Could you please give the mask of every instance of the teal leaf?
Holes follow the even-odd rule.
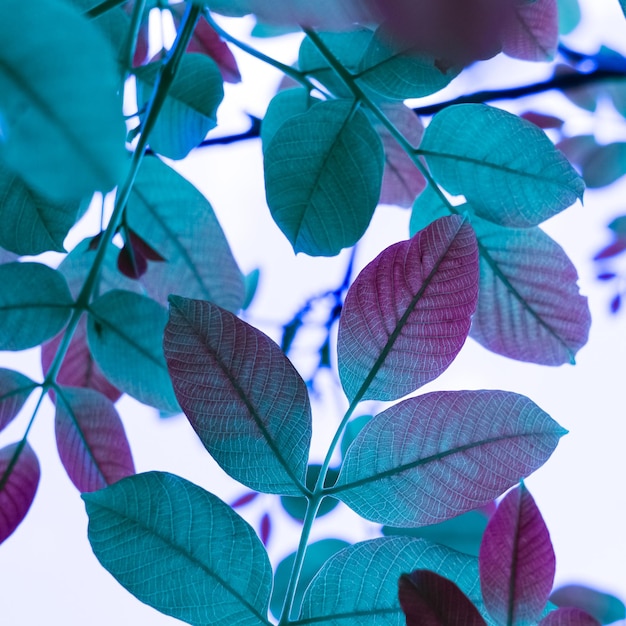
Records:
[[[45,265],[38,263],[12,263],[0,265],[0,284],[4,285],[0,293],[0,350],[21,350],[36,346],[58,333],[65,325],[70,317],[74,303],[66,282],[60,273]]]
[[[582,197],[585,184],[562,154],[554,146],[543,132],[531,123],[505,111],[479,104],[467,104],[448,107],[436,115],[426,130],[419,151],[426,159],[433,176],[451,194],[463,194],[479,216],[504,226],[515,227],[528,227],[536,225],[561,211]]]
[[[576,607],[585,611],[591,615],[602,624],[610,624],[618,620],[622,620],[626,619],[626,607],[622,601],[613,595],[588,586],[576,584],[570,584],[559,587],[550,594],[550,602],[560,607]]]
[[[162,345],[162,339],[167,319],[167,311],[155,301],[139,294],[118,290],[113,290],[96,299],[89,307],[87,335],[89,347],[96,362],[110,382],[139,401],[162,410],[173,412],[179,410],[166,366]]]
[[[0,53],[0,130],[3,140],[0,150],[0,158],[32,188],[54,201],[76,200],[95,191],[108,191],[122,178],[127,167],[125,148],[125,127],[118,95],[119,78],[111,47],[97,28],[66,3],[53,0],[40,0],[36,10],[19,0],[5,0],[0,5],[0,39],[3,43]],[[63,25],[58,28],[50,28],[50,24]]]
[[[256,268],[243,277],[244,279],[245,295],[243,303],[241,307],[242,310],[247,310],[252,303],[257,292],[260,275],[260,268]]]
[[[290,119],[278,129],[266,150],[264,159],[266,196],[273,219],[291,243],[296,253],[303,252],[315,256],[334,256],[344,248],[354,245],[365,232],[378,202],[383,172],[384,156],[381,141],[365,115],[352,100],[332,100],[318,103],[302,114]]]
[[[187,417],[206,448],[229,475],[254,490],[285,495],[303,495],[311,434],[311,409],[305,383],[277,345],[260,331],[212,303],[170,296],[170,316],[164,339],[165,355],[178,400]]]
[[[413,391],[440,375],[454,359],[465,342],[478,296],[478,252],[472,227],[461,216],[450,216],[439,220],[410,239],[388,247],[361,272],[348,291],[340,319],[338,335],[338,364],[341,383],[350,401],[371,399],[394,400]]]
[[[601,145],[597,145],[587,154],[581,164],[582,175],[589,188],[598,188],[608,186],[626,174],[626,142],[612,142],[612,143]]]
[[[224,95],[222,75],[216,63],[206,55],[195,53],[183,55],[180,66],[161,111],[149,138],[150,147],[159,154],[172,159],[182,159],[203,141],[209,131],[217,125],[216,113]],[[154,62],[134,70],[137,80],[137,99],[139,108],[145,105],[149,99],[160,69],[160,62]]]
[[[581,19],[581,12],[578,0],[558,0],[558,29],[560,34],[563,35],[571,33],[578,25]]]
[[[210,493],[182,478],[164,472],[151,472],[126,478],[103,490],[83,495],[89,520],[88,535],[93,551],[100,562],[126,589],[141,601],[164,613],[196,626],[211,624],[217,626],[252,626],[269,625],[266,617],[272,581],[271,567],[266,553],[252,528],[227,505]]]
[[[347,452],[338,482],[326,492],[340,499],[366,519],[379,523],[402,527],[423,526],[443,521],[489,502],[539,467],[549,458],[565,431],[532,401],[525,397],[511,392],[481,390],[477,391],[435,392],[402,401],[376,416],[365,426]]]
[[[451,211],[448,205],[434,189],[432,185],[428,185],[424,191],[418,196],[413,204],[409,227],[410,236],[414,236],[418,232],[426,227],[438,218],[450,215]],[[467,208],[464,205],[463,209]]]
[[[19,372],[4,368],[0,368],[0,431],[6,427],[17,415],[33,390],[37,387],[36,383]]]
[[[349,422],[345,429],[341,440],[340,447],[342,458],[344,458],[349,447],[366,424],[372,419],[373,415],[361,415]]]
[[[337,553],[329,559],[308,587],[305,593],[300,618],[293,624],[323,623],[338,626],[373,626],[379,624],[390,626],[404,626],[406,621],[398,600],[398,580],[401,574],[417,568],[429,569],[453,581],[466,594],[479,610],[484,611],[479,587],[477,559],[422,540],[405,537],[385,537],[355,544]]]
[[[244,281],[225,236],[211,205],[199,191],[172,169],[156,158],[145,158],[140,169],[128,203],[126,215],[128,226],[164,258],[166,262],[150,262],[147,272],[141,279],[148,295],[166,307],[168,296],[173,293],[187,297],[210,300],[224,308],[235,311],[242,306],[245,293]]]
[[[19,255],[36,255],[49,250],[60,252],[64,251],[63,242],[69,230],[75,223],[79,207],[77,202],[56,203],[29,188],[20,177],[7,168],[0,161],[0,196],[3,200],[0,210],[0,217],[2,221],[2,229],[0,229],[0,246]]]

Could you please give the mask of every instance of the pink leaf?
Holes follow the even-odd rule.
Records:
[[[409,240],[395,244],[386,249],[363,270],[349,289],[339,323],[338,348],[339,375],[349,400],[360,399],[394,400],[433,380],[446,369],[459,352],[465,341],[478,297],[478,251],[474,233],[470,225],[460,216],[449,216],[437,220]]]
[[[570,607],[566,607],[552,611],[544,618],[539,622],[539,626],[600,626],[601,622],[598,621],[593,617],[581,609]]]
[[[611,243],[606,246],[601,250],[592,258],[596,261],[613,257],[617,255],[626,250],[626,239],[620,238],[615,240]]]
[[[262,542],[264,546],[267,546],[270,537],[271,529],[271,520],[268,514],[266,513],[261,517],[260,530],[260,537]]]
[[[558,15],[557,0],[516,0],[513,11],[502,35],[503,52],[512,57],[530,61],[548,61],[554,58],[558,42]]]
[[[511,624],[518,626],[534,625],[541,616],[551,591],[555,570],[555,557],[547,527],[531,495],[523,483],[506,495],[488,524],[483,537],[479,557],[481,587],[485,604],[492,617],[500,623]]]
[[[18,457],[9,474],[6,473],[21,443],[15,443],[0,449],[0,543],[10,536],[21,522],[30,508],[36,492],[40,476],[40,467],[35,453],[27,441],[20,452]]]
[[[62,387],[57,402],[55,425],[57,447],[62,462],[70,478],[80,492],[90,492],[103,488],[125,477],[135,473],[131,452],[120,418],[112,402],[96,391],[89,389]]]
[[[9,369],[0,368],[0,430],[6,427],[17,415],[32,391],[37,385],[27,377],[20,373]]]
[[[482,626],[486,624],[477,609],[455,583],[429,570],[416,570],[409,574],[403,574],[399,580],[399,599],[402,609],[405,614],[407,626]]]
[[[543,129],[561,129],[565,121],[558,117],[533,111],[527,111],[519,115],[520,117],[530,122]]]
[[[92,357],[87,341],[87,328],[86,319],[84,315],[80,320],[70,344],[56,379],[58,384],[70,387],[81,387],[90,388],[100,392],[113,402],[117,401],[121,395],[120,391],[107,380]],[[42,346],[41,358],[44,375],[48,372],[63,336],[61,333]]]
[[[235,509],[245,505],[251,502],[259,495],[258,492],[249,492],[241,496],[231,503],[231,508]]]

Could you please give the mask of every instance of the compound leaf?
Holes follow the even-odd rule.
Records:
[[[31,393],[37,385],[34,381],[19,372],[4,368],[0,368],[0,431],[6,427],[17,415],[21,409]]]

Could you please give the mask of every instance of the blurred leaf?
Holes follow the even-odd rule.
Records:
[[[302,495],[311,437],[311,409],[305,384],[290,362],[271,339],[255,328],[212,303],[170,296],[170,316],[164,339],[165,354],[178,400],[189,421],[209,452],[229,475],[254,490],[285,495]]]
[[[616,256],[626,250],[626,238],[620,238],[615,240],[603,248],[597,253],[594,255],[593,260],[598,261],[602,260]]]
[[[387,248],[362,271],[349,289],[340,319],[338,339],[338,363],[340,379],[345,392],[351,402],[357,399],[394,400],[415,390],[440,375],[457,355],[466,339],[478,295],[478,252],[473,230],[461,216],[450,216],[439,220],[407,241],[400,242]]]
[[[267,202],[275,222],[293,246],[295,253],[304,252],[313,256],[334,256],[344,248],[354,245],[364,233],[378,203],[383,172],[384,156],[381,141],[364,114],[352,100],[332,100],[318,103],[303,113],[286,121],[277,131],[265,151],[264,165]]]
[[[40,469],[38,460],[31,446],[26,442],[21,450],[18,458],[7,477],[6,473],[20,443],[11,444],[0,449],[0,544],[9,537],[23,520],[31,505],[36,493],[40,477]]]
[[[210,57],[196,53],[188,53],[182,57],[180,65],[161,111],[149,138],[150,147],[157,153],[172,159],[182,159],[203,141],[209,131],[217,125],[216,112],[224,96],[222,76],[216,63]],[[161,66],[159,61],[134,69],[137,80],[137,101],[139,110],[148,102]]]
[[[4,0],[0,5],[0,39],[3,43],[0,53],[0,106],[2,113],[0,157],[13,170],[23,178],[27,185],[50,199],[61,202],[78,199],[97,190],[108,191],[122,178],[127,166],[124,144],[125,128],[117,92],[119,79],[111,48],[97,28],[66,3],[53,0],[39,0],[36,12],[26,3],[16,0]],[[50,28],[50,24],[62,24],[64,28]]]
[[[95,554],[102,565],[131,593],[141,601],[165,614],[197,626],[203,624],[253,626],[268,625],[266,616],[271,588],[271,566],[260,541],[250,526],[216,496],[179,477],[161,472],[151,472],[126,478],[103,490],[83,495],[89,517],[88,537]]]
[[[620,310],[621,306],[621,295],[617,294],[611,301],[610,305],[610,309],[612,313],[616,313]]]
[[[609,223],[608,228],[614,232],[616,236],[626,239],[626,215],[620,216],[614,219]]]
[[[622,11],[626,17],[626,0],[619,0]]]
[[[406,626],[452,626],[459,624],[466,626],[486,626],[486,623],[476,608],[463,592],[451,581],[429,570],[420,569],[407,574],[403,574],[399,580],[399,599],[406,618]]]
[[[433,392],[404,400],[374,417],[364,428],[348,450],[336,485],[328,490],[328,494],[337,497],[366,519],[379,523],[402,527],[424,526],[443,521],[489,502],[542,465],[549,458],[565,431],[532,401],[518,394],[501,391],[477,391]]]
[[[571,607],[566,607],[552,611],[540,621],[538,626],[600,626],[600,622],[584,611],[580,609]]]
[[[520,59],[531,61],[549,61],[553,59],[557,50],[559,34],[559,24],[557,0],[533,0],[529,2],[513,2],[513,20],[504,30],[502,51],[509,56]]]
[[[260,275],[260,268],[256,268],[243,277],[245,290],[245,297],[241,309],[245,311],[249,308],[257,292]]]
[[[233,256],[227,240],[210,204],[200,192],[177,173],[158,159],[151,158],[143,160],[128,203],[126,217],[128,225],[146,242],[164,258],[166,262],[149,263],[147,272],[141,279],[148,295],[165,306],[169,295],[174,294],[209,300],[229,310],[238,310],[243,303],[245,287],[242,275]]]
[[[268,544],[271,532],[271,518],[266,512],[261,518],[259,534],[261,540],[263,545],[266,546]]]
[[[361,415],[349,422],[345,430],[341,440],[340,447],[342,458],[344,458],[349,447],[366,424],[372,419],[373,415]]]
[[[300,607],[305,590],[313,578],[328,559],[340,550],[349,546],[347,542],[337,539],[326,539],[312,543],[307,548],[297,588],[294,598],[293,606]],[[289,555],[280,562],[276,568],[274,579],[274,583],[270,605],[270,610],[276,619],[279,619],[295,559],[295,552]]]
[[[570,33],[577,27],[580,22],[581,16],[580,6],[578,0],[558,0],[558,18],[559,32],[562,36]]]
[[[39,385],[19,372],[4,368],[0,368],[0,431],[6,427],[17,415],[32,392]]]
[[[56,402],[55,431],[57,446],[62,463],[74,485],[81,492],[95,491],[135,473],[133,460],[122,422],[112,402],[96,391],[89,389],[62,387]]]
[[[45,265],[38,263],[11,263],[0,265],[0,284],[4,285],[0,293],[0,350],[21,350],[36,346],[58,333],[65,325],[70,317],[74,303],[65,280],[60,273]]]
[[[96,299],[90,306],[87,327],[88,343],[95,361],[112,384],[141,402],[160,409],[173,412],[179,410],[169,376],[163,353],[162,340],[168,314],[162,306],[147,297],[134,293],[114,289]]]
[[[589,188],[597,188],[607,186],[611,184],[626,174],[626,142],[615,142],[604,145],[597,145],[594,150],[587,154],[585,159],[581,164],[583,177]]]
[[[521,114],[520,113],[520,118],[524,119],[543,129],[561,129],[565,122],[559,117],[534,111],[527,111]]]
[[[479,216],[504,226],[515,227],[531,227],[551,217],[581,198],[584,188],[583,182],[568,162],[542,131],[530,123],[502,110],[479,104],[466,104],[448,107],[435,116],[425,132],[419,152],[424,155],[435,179],[451,194],[463,194]]]
[[[541,616],[551,591],[555,572],[555,556],[548,529],[534,500],[523,483],[506,495],[491,518],[484,533],[479,556],[480,578],[483,598],[489,612],[499,623],[534,624]]]
[[[554,604],[560,607],[576,607],[585,611],[591,615],[602,624],[609,624],[618,620],[622,620],[626,619],[626,608],[623,602],[615,596],[584,585],[572,584],[568,584],[560,587],[554,590],[550,596],[550,601]]]
[[[280,496],[281,504],[286,512],[293,518],[303,522],[307,507],[307,499],[303,497],[287,496]],[[307,469],[306,480],[306,486],[309,490],[313,491],[320,473],[321,465],[317,464],[310,464]],[[331,511],[337,506],[338,502],[335,498],[327,497],[322,500],[316,516],[317,518],[325,515]],[[338,470],[329,467],[323,486],[330,486],[334,484],[339,474]]]

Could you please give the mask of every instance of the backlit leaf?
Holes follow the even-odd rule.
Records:
[[[542,131],[529,122],[507,112],[480,104],[465,104],[446,108],[435,116],[425,132],[419,152],[424,155],[435,179],[451,194],[463,194],[479,216],[504,226],[525,227],[536,225],[563,210],[582,196],[584,184],[573,168]]]
[[[222,76],[215,62],[207,56],[196,53],[184,55],[169,92],[149,139],[150,147],[157,153],[172,159],[182,159],[194,148],[200,144],[209,131],[217,125],[216,117],[217,109],[224,96]],[[137,80],[137,100],[140,109],[148,101],[159,71],[160,63],[155,62],[135,69]]]
[[[476,391],[436,392],[410,398],[395,405],[374,417],[359,434],[347,452],[338,481],[327,492],[343,501],[360,515],[374,522],[402,527],[412,527],[433,524],[450,518],[489,502],[539,467],[549,458],[565,431],[532,401],[512,392],[481,390]]]
[[[206,448],[227,473],[247,486],[258,491],[288,495],[303,495],[311,434],[311,411],[306,387],[302,379],[277,345],[260,331],[212,303],[172,296],[170,300],[170,316],[164,339],[165,354],[177,397],[184,412]]]
[[[480,550],[479,560],[481,587],[484,601],[490,614],[500,623],[515,624],[521,626],[533,626],[541,616],[552,587],[555,571],[555,556],[547,527],[533,498],[523,484],[509,492],[499,505],[486,528]]]
[[[399,599],[406,618],[407,626],[453,626],[460,624],[467,626],[485,626],[486,623],[476,608],[463,592],[451,581],[429,570],[420,569],[407,574],[403,574],[399,580]]]
[[[4,286],[0,292],[0,350],[21,350],[35,346],[58,333],[69,320],[74,302],[68,288],[66,281],[60,273],[45,265],[38,263],[12,263],[0,265],[0,284]]]
[[[90,305],[87,327],[88,343],[95,361],[112,384],[144,403],[166,411],[175,412],[179,409],[166,366],[162,345],[163,332],[167,321],[167,312],[162,306],[147,297],[134,293],[113,289],[97,299]]]
[[[478,253],[472,227],[459,216],[450,216],[437,221],[411,239],[392,245],[384,251],[361,272],[348,292],[340,319],[338,341],[338,365],[342,385],[350,401],[361,399],[394,400],[411,392],[435,378],[445,370],[458,353],[465,341],[478,296]]]
[[[272,572],[265,550],[251,527],[217,497],[180,477],[161,472],[151,472],[126,478],[103,490],[83,495],[89,517],[88,537],[95,554],[102,565],[135,597],[162,612],[195,626],[210,624],[217,626],[259,626],[268,624],[266,616],[271,588]]]
[[[581,18],[581,12],[578,0],[558,0],[558,15],[559,33],[563,35],[568,34],[576,28],[580,22]]]
[[[381,141],[365,115],[354,102],[347,100],[332,100],[318,103],[302,114],[290,119],[278,129],[265,151],[264,161],[267,202],[274,220],[293,246],[295,252],[303,252],[315,256],[332,256],[359,240],[368,226],[379,198],[383,172],[384,158]]]
[[[592,616],[581,609],[570,607],[565,607],[552,611],[539,622],[539,626],[600,626],[601,622],[598,621]]]
[[[37,385],[34,381],[19,372],[4,368],[0,368],[0,431],[6,427],[17,415],[30,395]]]
[[[530,2],[514,2],[513,18],[505,29],[503,37],[503,52],[512,57],[530,61],[549,61],[553,59],[556,53],[559,33],[558,24],[558,11],[557,0],[534,0]]]
[[[602,624],[609,624],[618,620],[622,620],[626,619],[626,608],[623,602],[615,596],[587,586],[575,584],[569,584],[558,588],[551,593],[550,598],[550,602],[560,607],[576,607],[585,611],[594,617]]]
[[[7,476],[7,471],[20,444],[16,443],[6,446],[0,450],[0,543],[10,536],[21,522],[27,513],[35,496],[40,476],[40,469],[38,460],[31,446],[26,442],[21,450],[18,459]]]
[[[57,447],[62,462],[70,478],[79,491],[88,492],[95,491],[135,473],[133,460],[122,422],[112,402],[96,391],[89,389],[62,387],[56,402],[55,428]]]
[[[126,212],[128,225],[146,242],[164,258],[166,262],[151,262],[142,280],[148,295],[165,306],[169,295],[173,293],[190,297],[209,300],[234,312],[242,306],[245,292],[243,277],[233,256],[226,238],[210,204],[200,192],[172,169],[157,159],[144,159],[131,194]]]
[[[124,144],[125,129],[120,102],[117,95],[119,79],[111,48],[97,28],[66,3],[52,0],[40,0],[36,10],[19,0],[5,0],[0,5],[0,39],[3,43],[0,53],[0,133],[3,139],[0,149],[0,157],[34,189],[57,201],[76,200],[97,190],[108,191],[121,179],[127,166]],[[64,28],[50,28],[50,24],[62,24]]]

